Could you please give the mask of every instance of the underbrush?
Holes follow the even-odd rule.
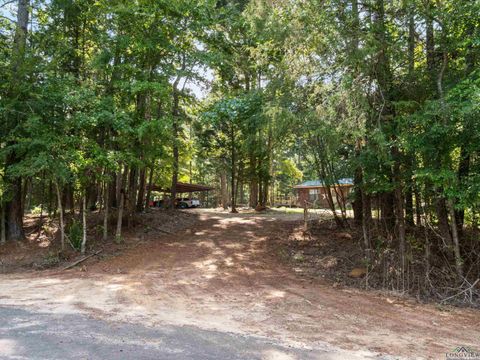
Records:
[[[402,271],[402,260],[398,251],[399,246],[395,239],[386,237],[377,227],[372,235],[372,246],[370,263],[366,261],[361,229],[351,224],[348,229],[338,230],[333,221],[310,222],[309,230],[305,232],[300,224],[292,231],[286,249],[289,258],[294,264],[298,272],[332,281],[334,286],[340,285],[391,291],[401,295],[413,296],[422,301],[432,301],[443,304],[451,304],[462,306],[480,307],[480,243],[478,232],[468,228],[463,232],[461,249],[465,272],[461,280],[455,270],[455,260],[452,251],[433,230],[419,227],[408,228],[404,270]]]
[[[10,242],[0,247],[0,273],[12,273],[33,270],[39,270],[63,267],[82,256],[79,251],[82,240],[83,232],[81,220],[79,215],[68,217],[66,221],[65,232],[65,249],[61,249],[58,219],[31,215],[25,218],[25,226],[26,240],[18,242]],[[139,213],[129,217],[125,216],[123,223],[121,242],[117,241],[114,234],[117,220],[114,213],[110,218],[108,224],[109,233],[107,240],[103,240],[103,214],[99,212],[92,212],[87,215],[87,234],[86,251],[87,255],[102,250],[102,257],[116,256],[129,247],[135,246],[144,241],[154,240],[166,234],[172,233],[192,226],[197,220],[197,214],[186,211],[174,211],[153,209],[146,213]],[[91,261],[95,261],[92,257]]]

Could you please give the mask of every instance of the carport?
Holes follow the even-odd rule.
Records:
[[[178,182],[176,186],[176,193],[179,194],[184,193],[203,192],[207,192],[214,189],[215,188],[204,185],[188,183]],[[155,185],[152,185],[150,189],[152,191],[157,191],[167,193],[171,193],[171,188],[167,188]]]
[[[205,193],[206,199],[207,204],[208,202],[208,192],[215,189],[209,186],[198,184],[187,183],[181,182],[177,182],[176,189],[176,197],[182,197],[181,194],[185,194],[188,193],[191,197],[191,194],[197,192],[201,193]],[[165,196],[167,194],[171,194],[171,188],[164,187],[153,184],[150,188],[149,191],[154,191],[163,192]]]

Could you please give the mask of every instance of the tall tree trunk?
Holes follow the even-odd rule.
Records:
[[[118,207],[117,222],[115,236],[115,241],[120,242],[122,239],[122,231],[123,215],[125,203],[125,190],[124,188],[127,184],[128,168],[126,165],[123,170],[123,175],[121,170],[119,171],[117,176],[120,180],[117,185],[119,192],[119,202]]]
[[[92,211],[96,209],[97,207],[97,202],[99,197],[98,184],[96,180],[92,179],[87,187],[87,195],[86,193],[87,199],[87,209],[91,210]]]
[[[116,229],[115,238],[116,241],[119,242],[122,240],[122,229],[123,215],[125,199],[125,193],[123,189],[121,189],[120,192],[120,199],[118,209],[118,213]]]
[[[422,199],[419,191],[417,187],[414,188],[415,200],[415,213],[416,223],[417,225],[421,225],[422,223],[421,219],[422,213]]]
[[[414,82],[413,76],[415,61],[415,19],[414,2],[409,3],[408,14],[408,74],[410,82]]]
[[[250,178],[249,189],[249,207],[251,208],[255,208],[258,204],[258,186],[256,170],[257,168],[257,163],[255,155],[252,149],[249,156],[250,168],[249,174]]]
[[[55,183],[56,192],[57,196],[59,213],[59,217],[61,241],[61,246],[62,252],[65,248],[65,233],[64,220],[64,216],[63,218],[64,213],[62,205],[62,199],[61,192],[57,181]]]
[[[413,185],[409,184],[408,186],[407,184],[407,189],[405,195],[405,220],[406,224],[410,226],[414,226],[414,222],[413,203],[413,188],[412,190]]]
[[[244,181],[240,181],[239,186],[240,203],[241,203],[243,207],[245,204],[245,196],[244,185]]]
[[[231,139],[231,193],[231,211],[232,213],[236,213],[238,212],[236,208],[236,189],[235,184],[236,176],[235,172],[236,172],[235,166],[236,167],[236,148],[235,136],[234,127],[235,126],[231,125],[231,135],[230,133]]]
[[[123,174],[121,170],[117,172],[115,180],[115,197],[113,197],[117,200],[115,202],[116,207],[118,207],[120,202],[120,196],[122,188],[126,182],[126,178],[127,174],[125,171]]]
[[[144,207],[145,199],[145,190],[146,174],[146,170],[143,166],[140,172],[139,181],[139,185],[137,203],[136,209],[138,213],[139,212],[143,211]]]
[[[433,16],[432,12],[433,8],[432,0],[426,0],[425,5],[426,3],[426,15],[425,17],[426,27],[425,31],[426,35],[426,44],[425,42],[426,53],[427,69],[432,80],[435,79],[435,72],[437,61],[436,62],[435,45],[434,33],[433,20]],[[432,81],[433,86],[434,81]]]
[[[22,183],[21,178],[16,178],[10,181],[10,190],[12,195],[10,200],[6,204],[6,211],[7,235],[7,239],[11,241],[18,241],[24,239],[23,220],[23,215],[21,203],[22,191]]]
[[[103,239],[105,242],[108,238],[108,230],[109,210],[109,189],[108,182],[106,182],[104,188],[104,209],[103,230]]]
[[[112,173],[110,179],[107,184],[108,188],[109,195],[108,197],[109,201],[108,206],[111,208],[116,208],[118,204],[117,201],[117,179],[118,177],[116,173]]]
[[[74,192],[73,185],[68,183],[63,187],[62,198],[62,202],[64,206],[64,210],[66,214],[68,212],[67,223],[69,219],[69,217],[73,218],[75,211],[74,196]]]
[[[150,206],[151,190],[153,185],[153,181],[154,169],[153,164],[150,169],[149,176],[148,184],[147,193],[145,201],[145,209],[149,210]]]
[[[437,195],[437,199],[435,200],[435,204],[436,214],[438,222],[438,226],[440,233],[441,237],[445,240],[447,246],[452,245],[452,241],[448,216],[447,206],[445,198],[441,195]]]
[[[463,145],[460,152],[460,162],[458,170],[458,178],[460,185],[468,175],[470,171],[470,155]],[[456,216],[455,217],[457,223],[459,235],[463,234],[463,230],[465,214],[465,209],[463,208],[455,211]]]
[[[385,22],[385,11],[384,0],[376,0],[374,8],[374,36],[377,43],[377,49],[376,64],[373,76],[374,76],[378,83],[378,97],[382,103],[378,103],[379,113],[379,124],[380,130],[384,130],[382,124],[387,124],[391,122],[395,115],[392,101],[393,77],[390,62],[389,51],[390,45],[387,39],[387,28]],[[382,194],[381,201],[382,219],[388,233],[393,235],[395,227],[395,195],[394,191],[389,191]],[[394,179],[394,175],[390,169],[389,179]],[[393,134],[385,134],[390,138]]]
[[[459,239],[455,217],[455,209],[453,200],[449,198],[448,203],[449,212],[451,219],[451,223],[450,221],[451,226],[453,245],[454,250],[455,262],[456,270],[460,280],[463,278],[463,261],[460,250],[460,244]]]
[[[239,167],[238,165],[237,178],[235,188],[235,199],[239,199],[238,198],[239,187],[241,183],[241,179],[243,176],[243,162],[240,162]],[[237,203],[237,200],[236,201]]]
[[[16,164],[20,160],[14,152],[7,157],[5,168],[5,186],[11,194],[9,201],[5,205],[6,209],[7,239],[13,241],[24,240],[22,201],[22,183],[21,178],[9,174],[10,167]],[[19,86],[24,76],[24,72],[23,68],[25,61],[25,56],[28,30],[29,8],[30,4],[29,0],[18,0],[17,11],[17,18],[13,45],[12,50],[12,75],[10,83],[9,92],[12,97],[17,97],[19,90]]]
[[[6,243],[6,233],[5,214],[5,204],[1,203],[3,204],[0,204],[0,245],[2,245]]]
[[[82,222],[83,234],[81,246],[81,253],[84,254],[86,249],[87,233],[87,196],[86,191],[84,191],[82,199]]]
[[[227,175],[225,169],[222,169],[220,173],[220,180],[221,196],[221,200],[223,209],[226,210],[228,209],[228,199],[227,180]]]
[[[137,196],[136,197],[137,191],[138,169],[139,168],[132,166],[130,170],[128,185],[128,189],[127,191],[125,204],[127,212],[127,225],[129,229],[132,225],[132,218],[135,212]]]
[[[175,207],[175,200],[177,196],[177,187],[179,167],[179,150],[178,146],[179,128],[178,120],[179,114],[179,97],[178,90],[174,86],[173,105],[173,127],[172,125],[173,133],[173,148],[172,146],[173,154],[173,166],[171,188],[171,201],[170,206],[173,210]]]
[[[401,267],[402,286],[402,290],[406,289],[405,288],[405,281],[406,259],[406,249],[405,228],[404,207],[403,209],[404,200],[402,191],[400,185],[397,185],[395,190],[396,210],[396,221],[397,233],[399,244],[400,261]]]
[[[371,200],[370,195],[366,194],[365,190],[361,188],[362,204],[362,228],[365,251],[367,263],[370,264],[371,260],[371,247],[370,232],[372,219],[371,208]]]
[[[21,76],[17,76],[21,73],[23,73],[22,68],[24,64],[27,41],[29,14],[30,0],[18,0],[17,13],[17,18],[14,39],[12,59],[12,88],[15,88],[17,84],[21,81]]]
[[[357,225],[362,225],[363,210],[362,197],[361,192],[362,180],[363,176],[361,167],[357,167],[355,171],[354,180],[354,198],[352,204],[353,211],[354,215],[354,220]]]

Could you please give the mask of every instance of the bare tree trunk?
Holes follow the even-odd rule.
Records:
[[[362,202],[361,189],[362,179],[363,177],[362,170],[359,166],[355,171],[354,182],[354,201],[353,199],[352,205],[354,216],[354,220],[357,225],[363,224],[362,223],[363,207]]]
[[[422,224],[421,218],[422,214],[422,200],[419,192],[417,187],[414,188],[415,202],[415,216],[417,226]]]
[[[84,191],[82,205],[82,216],[83,230],[83,234],[81,246],[81,253],[84,254],[86,249],[87,233],[87,223],[86,219],[87,215],[87,198],[86,191]]]
[[[150,169],[148,184],[147,193],[145,201],[145,208],[147,211],[150,207],[150,203],[151,191],[153,184],[154,167],[152,166]]]
[[[108,238],[108,230],[109,210],[109,190],[108,181],[105,185],[104,190],[104,209],[103,230],[103,239],[105,242]]]
[[[464,145],[460,152],[460,162],[457,174],[459,182],[462,183],[466,177],[468,177],[470,170],[470,155]],[[463,234],[463,230],[465,215],[465,209],[463,208],[455,211],[456,215],[455,219],[456,219],[459,234],[459,238]]]
[[[243,163],[240,163],[237,173],[237,177],[235,189],[235,199],[237,199],[238,199],[238,192],[239,186],[241,183],[241,179],[243,175]],[[237,200],[236,200],[236,204],[237,204]]]
[[[137,185],[138,173],[137,175],[138,168],[132,166],[130,170],[128,187],[126,199],[125,203],[125,207],[127,212],[127,225],[129,229],[132,224],[132,218],[134,214],[136,205],[136,201]]]
[[[175,201],[177,194],[177,187],[179,168],[179,150],[178,146],[179,128],[179,123],[180,109],[179,105],[180,97],[178,86],[180,79],[178,75],[172,86],[173,88],[173,99],[172,116],[173,122],[172,126],[173,136],[173,144],[172,148],[173,156],[173,166],[171,188],[171,199],[170,208],[173,209],[175,208]],[[184,60],[182,66],[183,70],[185,66]]]
[[[253,179],[250,181],[249,190],[250,188],[249,201],[249,206],[252,208],[256,208],[256,207],[258,203],[258,192],[259,192],[257,179]]]
[[[250,169],[249,174],[250,178],[249,191],[249,207],[251,208],[255,208],[258,204],[258,187],[257,176],[256,171],[257,163],[255,155],[253,151],[252,150],[249,157],[250,161]]]
[[[57,195],[53,195],[54,190],[53,189],[53,184],[52,180],[49,181],[48,192],[48,217],[51,218],[54,211],[54,200],[56,196]]]
[[[405,279],[406,260],[405,255],[406,248],[405,231],[405,221],[403,205],[404,201],[402,191],[398,184],[395,190],[396,210],[396,223],[398,235],[401,267],[402,286],[402,290],[406,289],[405,288],[405,282],[404,277]]]
[[[16,29],[15,30],[13,51],[12,70],[14,76],[11,81],[19,81],[17,75],[24,63],[28,30],[29,12],[30,0],[18,0],[17,15]]]
[[[0,209],[0,245],[4,245],[6,242],[6,234],[5,215],[5,204],[1,204]]]
[[[7,230],[6,237],[10,240],[15,241],[24,239],[22,201],[22,185],[21,178],[16,177],[8,178],[9,167],[16,164],[19,160],[14,152],[7,157],[5,169],[6,188],[12,192],[12,198],[5,204],[6,210],[6,223]],[[10,95],[14,96],[19,90],[18,84],[23,80],[23,71],[22,69],[24,64],[28,30],[29,8],[30,3],[29,0],[18,0],[17,13],[17,18],[13,45],[12,50],[12,75],[9,90]]]
[[[227,175],[225,169],[222,169],[220,175],[221,198],[223,209],[226,210],[228,209],[228,200],[227,181]]]
[[[118,209],[118,214],[116,230],[115,237],[116,241],[121,241],[122,237],[121,236],[122,230],[122,226],[123,214],[125,198],[124,191],[125,190],[121,189],[120,194],[120,201]]]
[[[144,210],[145,198],[144,200],[145,195],[145,191],[146,173],[146,169],[143,167],[140,171],[139,182],[138,195],[136,208],[137,212],[140,212]]]
[[[126,176],[126,172],[122,173],[121,169],[120,171],[117,172],[115,182],[115,206],[118,207],[119,207],[120,197],[122,196],[120,196],[122,188],[126,182],[125,178]]]
[[[414,225],[413,204],[413,188],[412,190],[413,184],[412,186],[411,184],[407,186],[407,188],[405,196],[405,212],[406,216],[405,217],[405,221],[407,225],[412,226]]]
[[[371,200],[370,196],[365,193],[365,190],[361,189],[362,203],[362,227],[364,242],[367,264],[370,264],[371,260],[371,243],[370,238],[371,216],[372,218],[371,211]]]
[[[236,190],[235,183],[236,177],[235,173],[236,159],[236,148],[235,138],[234,127],[235,126],[231,125],[231,177],[231,211],[232,213],[236,213],[238,212],[236,208]]]
[[[451,220],[450,222],[451,226],[452,237],[454,250],[456,270],[459,277],[461,280],[463,277],[463,260],[461,256],[457,226],[455,219],[455,210],[453,200],[449,199],[447,203]]]
[[[107,184],[108,188],[109,196],[108,195],[109,201],[108,206],[112,208],[113,208],[117,207],[118,203],[117,202],[117,180],[118,176],[114,173],[113,173],[110,180],[109,180]]]
[[[125,203],[125,193],[124,186],[127,184],[128,168],[129,167],[125,166],[123,172],[120,170],[118,174],[120,181],[117,182],[117,186],[119,190],[119,197],[117,224],[116,228],[115,239],[117,242],[121,241],[122,225],[123,219],[123,215]]]
[[[245,202],[245,192],[244,181],[241,181],[239,185],[240,202],[243,205],[241,206],[246,205]]]
[[[55,186],[56,190],[58,203],[59,213],[60,230],[61,238],[61,249],[64,250],[65,246],[65,239],[64,224],[63,211],[62,202],[62,198],[58,182],[55,182]]]
[[[426,35],[426,41],[425,45],[426,51],[427,69],[432,79],[434,78],[434,74],[437,63],[436,58],[435,47],[434,28],[433,23],[432,4],[432,0],[425,0],[426,10],[426,14],[425,19],[426,27],[425,31]]]

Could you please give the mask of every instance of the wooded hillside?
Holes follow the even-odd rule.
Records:
[[[58,219],[60,247],[66,247],[65,233],[72,225],[85,224],[79,250],[85,252],[87,244],[86,217],[92,210],[103,213],[103,237],[121,239],[122,223],[148,207],[151,184],[170,188],[175,199],[177,181],[204,183],[219,189],[208,205],[229,207],[233,213],[239,205],[260,209],[275,205],[275,197],[293,195],[293,186],[303,180],[323,179],[333,200],[336,179],[354,177],[354,190],[347,209],[328,201],[338,228],[359,227],[366,268],[381,273],[384,288],[425,293],[443,298],[458,294],[471,294],[480,275],[480,71],[480,3],[473,0],[363,0],[201,0],[162,1],[84,0],[4,0],[0,5],[0,173],[1,243],[24,241],[23,216],[33,213]],[[109,218],[117,219],[116,228],[109,227]]]

